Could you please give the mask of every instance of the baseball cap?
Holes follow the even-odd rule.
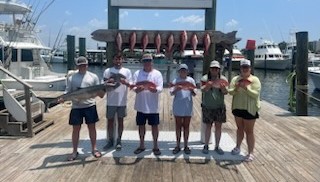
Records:
[[[180,69],[184,69],[188,70],[188,66],[185,64],[180,64],[178,67],[177,71],[182,70]]]
[[[153,58],[151,54],[144,54],[141,59],[141,62],[149,62],[153,60]]]
[[[76,60],[76,64],[77,66],[81,65],[88,64],[88,60],[83,56],[81,56]]]
[[[219,62],[214,60],[214,62],[213,60],[210,64],[210,67],[215,67],[220,69],[220,63]]]
[[[250,60],[245,59],[240,61],[240,66],[251,66],[251,64]]]

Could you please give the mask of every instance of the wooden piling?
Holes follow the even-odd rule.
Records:
[[[86,39],[81,37],[79,39],[79,56],[86,56]]]
[[[67,35],[67,69],[69,70],[73,70],[75,67],[75,61],[74,63],[75,57],[75,36],[69,35]]]
[[[308,97],[306,93],[308,93],[308,32],[297,32],[296,34],[297,46],[297,51],[296,68],[296,72],[297,78],[296,76],[297,81],[296,90],[296,114],[299,116],[307,116],[308,114]]]

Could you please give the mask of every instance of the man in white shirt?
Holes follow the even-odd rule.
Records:
[[[161,151],[159,150],[158,143],[158,139],[159,131],[158,127],[159,123],[159,95],[163,88],[163,78],[161,72],[153,68],[153,58],[151,54],[146,54],[142,57],[141,61],[143,65],[143,69],[136,71],[133,76],[133,84],[136,85],[133,89],[136,93],[136,96],[134,108],[137,112],[136,123],[139,127],[140,144],[138,148],[133,153],[138,154],[145,150],[144,138],[146,129],[145,126],[147,119],[149,124],[152,128],[153,144],[153,151],[154,155],[161,155]]]
[[[116,150],[118,151],[122,149],[121,140],[123,129],[123,119],[127,114],[126,109],[127,101],[128,87],[131,83],[132,75],[130,70],[126,68],[122,67],[123,57],[121,54],[116,54],[113,59],[114,66],[105,70],[103,76],[105,82],[109,83],[113,83],[119,81],[121,82],[121,85],[113,91],[107,93],[106,103],[107,103],[106,111],[107,125],[107,131],[109,139],[107,145],[103,149],[107,150],[114,146],[114,132],[113,134],[114,128],[114,120],[115,114],[117,114],[118,124],[118,137],[116,143]]]

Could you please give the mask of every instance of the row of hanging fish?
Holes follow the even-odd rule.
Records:
[[[182,31],[179,36],[180,44],[180,50],[181,54],[186,48],[188,41],[190,41],[190,44],[193,51],[193,54],[196,54],[197,47],[199,42],[198,37],[196,33],[193,33],[189,39],[186,31]],[[174,35],[171,33],[167,36],[166,41],[166,51],[168,54],[172,54],[174,46]],[[204,54],[207,55],[211,44],[211,39],[209,33],[205,33],[202,39]],[[137,35],[134,31],[130,33],[129,38],[129,48],[132,53],[137,43]],[[161,45],[163,44],[161,41],[161,36],[158,32],[154,37],[154,43],[156,50],[157,54],[161,53]],[[122,52],[122,47],[123,41],[122,36],[120,32],[118,32],[117,31],[115,43],[116,41],[116,48],[118,52]],[[149,36],[146,32],[144,32],[141,38],[141,42],[142,50],[144,53],[149,43]]]

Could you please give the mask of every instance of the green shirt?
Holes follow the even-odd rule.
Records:
[[[224,96],[224,95],[219,88],[211,88],[207,91],[201,89],[203,94],[202,106],[207,108],[210,109],[214,109],[223,108],[225,107]],[[201,82],[208,82],[208,75],[204,75],[201,79]],[[221,77],[216,79],[223,79],[227,81],[227,79],[223,76],[221,74]],[[214,79],[210,79],[213,80],[215,80]]]
[[[260,108],[260,96],[261,84],[259,78],[255,76],[251,75],[247,78],[250,82],[252,83],[247,86],[247,89],[240,88],[236,89],[236,83],[243,78],[240,76],[236,76],[232,79],[228,90],[229,94],[233,95],[232,106],[232,110],[237,109],[246,110],[252,115],[256,115]]]

